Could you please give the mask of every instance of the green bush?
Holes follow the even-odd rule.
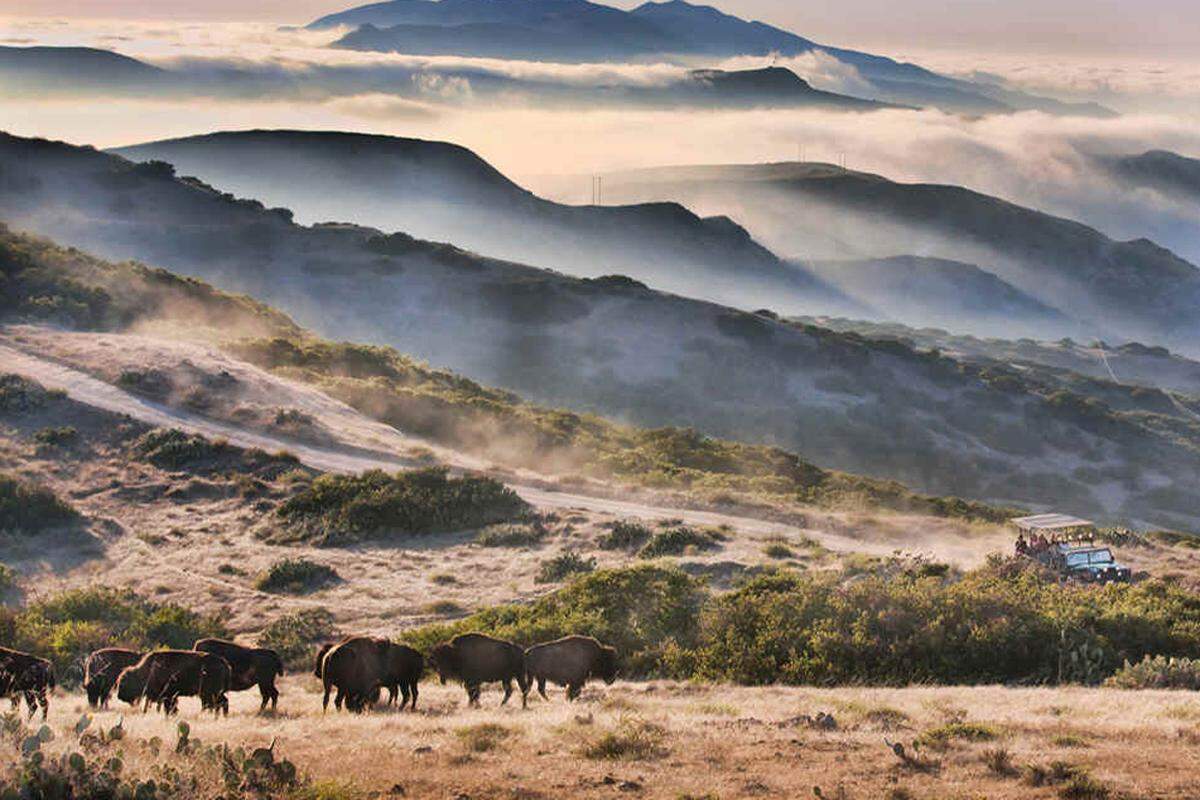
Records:
[[[33,603],[20,610],[0,610],[0,643],[47,658],[53,662],[60,681],[67,685],[75,685],[82,678],[82,662],[90,652],[101,647],[116,646],[145,650],[161,647],[189,649],[198,638],[227,635],[223,625],[215,618],[202,616],[176,605],[154,603],[131,592],[104,588],[92,588],[67,591]]]
[[[163,429],[159,428],[145,433],[134,443],[134,451],[144,460],[163,469],[180,470],[210,461],[229,452],[228,444],[221,442],[211,442],[203,436],[186,433],[178,429]]]
[[[14,414],[25,413],[43,408],[53,395],[37,383],[15,374],[0,374],[0,412]]]
[[[432,468],[394,475],[372,470],[358,475],[324,475],[279,507],[278,513],[287,527],[270,537],[277,541],[309,540],[326,545],[458,531],[515,520],[528,513],[529,507],[515,492],[491,478],[472,476],[452,479],[445,468]]]
[[[1123,689],[1183,689],[1193,691],[1200,691],[1200,659],[1178,658],[1160,656],[1147,656],[1135,664],[1126,663],[1118,671],[1107,679],[1106,685]]]
[[[306,609],[279,617],[267,625],[258,637],[258,646],[275,650],[289,669],[310,667],[314,649],[321,643],[335,639],[338,635],[333,615],[326,608]]]
[[[585,559],[574,551],[562,553],[541,563],[538,573],[535,579],[537,583],[553,583],[562,581],[572,576],[592,572],[596,566],[596,558]]]
[[[546,529],[539,524],[499,524],[486,527],[476,536],[475,542],[481,546],[490,547],[531,547],[541,543],[546,536]]]
[[[639,552],[640,558],[652,558],[681,555],[690,552],[716,549],[724,538],[719,532],[712,530],[698,530],[688,527],[677,527],[655,533],[649,541]]]
[[[276,562],[256,579],[255,588],[266,592],[292,594],[305,594],[317,591],[341,580],[339,575],[333,568],[301,558],[283,560]]]
[[[621,520],[611,524],[610,531],[599,538],[598,544],[602,549],[611,550],[633,550],[642,546],[652,535],[652,531],[645,525],[635,521]]]
[[[658,564],[595,571],[528,605],[512,605],[482,610],[454,623],[416,629],[410,638],[424,648],[458,633],[480,630],[528,645],[572,633],[590,634],[618,648],[626,674],[747,684],[872,685],[1097,682],[1117,671],[1124,660],[1137,661],[1149,653],[1200,659],[1200,596],[1159,581],[1098,587],[1063,585],[1014,561],[1002,561],[963,575],[928,576],[918,571],[861,574],[852,581],[837,573],[806,574],[781,570],[764,573],[726,593],[709,592],[677,570]],[[1086,663],[1072,654],[1087,652]]]
[[[0,595],[6,594],[17,586],[17,575],[8,565],[0,564]]]
[[[32,534],[74,523],[79,520],[78,512],[49,489],[0,473],[0,532]]]
[[[35,441],[41,445],[53,447],[67,447],[76,443],[80,437],[76,428],[68,426],[62,427],[47,427],[36,432],[34,436]]]

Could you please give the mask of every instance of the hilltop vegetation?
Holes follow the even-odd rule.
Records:
[[[49,489],[0,473],[0,533],[35,534],[44,530],[72,523],[79,518],[78,512]]]
[[[283,503],[277,511],[284,524],[268,537],[274,542],[309,541],[326,545],[454,532],[512,521],[529,512],[529,506],[510,489],[490,478],[471,476],[452,479],[444,468],[431,468],[392,475],[377,470],[358,475],[323,475]]]

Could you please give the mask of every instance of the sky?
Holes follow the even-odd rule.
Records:
[[[1194,0],[935,0],[843,0],[818,2],[789,0],[707,0],[724,11],[788,28],[817,41],[848,46],[881,46],[913,50],[954,49],[1037,53],[1112,54],[1183,58],[1200,53],[1200,4]],[[276,21],[282,24],[302,24],[320,15],[361,4],[352,0],[0,0],[0,15],[7,16],[189,20],[203,19]],[[608,0],[610,4],[632,8],[642,0]]]

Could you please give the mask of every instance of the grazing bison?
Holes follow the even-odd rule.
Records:
[[[545,689],[547,681],[567,688],[567,700],[575,700],[589,677],[599,678],[609,685],[615,680],[617,671],[617,655],[614,648],[603,645],[593,637],[577,636],[568,636],[551,642],[535,645],[525,651],[526,678],[531,687],[536,680],[538,693],[548,700]]]
[[[283,661],[274,650],[248,647],[220,639],[207,638],[196,641],[193,650],[214,654],[223,658],[229,663],[231,670],[230,691],[243,691],[258,685],[262,699],[260,711],[265,710],[269,702],[274,711],[280,694],[275,686],[275,679],[284,673]]]
[[[389,642],[385,639],[363,636],[353,636],[336,643],[323,646],[317,657],[315,669],[322,682],[324,690],[323,710],[327,709],[331,691],[336,687],[335,707],[340,710],[344,704],[347,710],[360,712],[378,699],[380,688],[386,685]]]
[[[522,693],[522,708],[526,707],[529,687],[524,668],[524,651],[515,644],[475,633],[458,636],[433,648],[429,658],[444,685],[448,679],[456,679],[463,683],[467,691],[470,705],[479,706],[481,684],[492,682],[502,682],[505,692],[501,705],[507,703],[513,693],[512,682],[516,681]]]
[[[27,705],[30,719],[34,716],[40,704],[42,719],[46,719],[48,712],[48,695],[55,687],[55,679],[51,662],[24,652],[0,647],[0,696],[9,696],[12,700],[13,706],[17,707],[23,697]]]
[[[120,674],[125,668],[135,665],[145,654],[133,650],[118,648],[104,648],[91,653],[85,663],[84,687],[87,694],[89,705],[94,708],[107,708],[112,691],[115,687]]]
[[[359,712],[378,701],[382,687],[389,690],[388,704],[393,704],[398,693],[402,695],[401,710],[407,705],[414,711],[419,693],[418,684],[424,670],[424,658],[419,652],[410,647],[377,637],[353,636],[338,642],[323,645],[317,654],[313,673],[322,680],[324,688],[323,708],[327,709],[331,690],[336,688],[335,707],[340,710],[344,705],[349,710]]]
[[[202,710],[211,710],[216,714],[228,714],[228,702],[226,694],[230,686],[231,672],[228,662],[214,654],[184,650],[163,650],[146,654],[138,663],[123,670],[117,679],[117,696],[122,702],[134,703],[141,698],[144,712],[152,701],[168,716],[176,712],[178,707],[177,701],[180,696],[196,696],[200,698]]]

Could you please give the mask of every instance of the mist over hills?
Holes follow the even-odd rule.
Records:
[[[1154,150],[1135,155],[1113,156],[1097,156],[1096,161],[1119,181],[1133,188],[1148,188],[1187,200],[1200,201],[1200,159],[1190,158],[1167,150]]]
[[[253,131],[223,133],[138,145],[113,151],[137,161],[159,160],[241,196],[252,196],[293,209],[306,221],[351,220],[387,230],[401,230],[420,238],[449,242],[491,256],[562,270],[583,278],[621,272],[661,289],[753,308],[768,304],[787,310],[855,309],[860,315],[869,311],[802,267],[784,263],[727,217],[700,218],[675,202],[659,202],[624,206],[566,205],[547,201],[515,184],[472,151],[449,143],[337,132]]]
[[[696,60],[749,56],[793,57],[820,52],[849,67],[872,87],[871,99],[908,105],[931,105],[962,112],[991,113],[1034,108],[1051,113],[1109,116],[1112,112],[1095,104],[1073,104],[1029,95],[994,84],[950,78],[915,65],[864,52],[822,45],[790,32],[759,22],[750,22],[709,7],[676,0],[661,3],[649,2],[628,12],[583,0],[524,0],[515,3],[484,0],[395,0],[363,6],[320,18],[309,25],[310,29],[354,28],[334,45],[348,49],[432,55],[454,55],[567,62],[636,61],[680,57]]]
[[[136,257],[255,295],[324,335],[388,344],[487,383],[513,389],[531,399],[651,425],[691,425],[713,434],[792,447],[821,465],[905,480],[918,489],[1008,502],[1045,503],[1110,519],[1155,519],[1159,524],[1188,525],[1199,518],[1193,492],[1200,468],[1193,422],[1173,417],[1119,414],[1083,396],[1041,390],[1015,376],[970,368],[942,356],[774,319],[655,291],[627,278],[582,279],[471,254],[453,247],[353,225],[296,226],[287,211],[233,198],[195,180],[180,179],[165,164],[140,165],[86,148],[6,136],[0,142],[0,216],[10,224],[118,259]]]
[[[140,92],[161,88],[169,77],[169,72],[146,63],[106,50],[82,47],[16,47],[0,46],[0,81],[6,84],[3,89],[4,94],[20,96],[38,96],[46,93],[75,94],[100,90],[114,90]]]
[[[831,165],[784,163],[772,164],[661,168],[607,176],[608,194],[616,203],[671,198],[703,213],[732,214],[759,239],[783,255],[807,260],[880,258],[900,253],[973,263],[1030,296],[1072,318],[1080,326],[1076,335],[1169,343],[1191,352],[1200,348],[1195,308],[1200,298],[1200,272],[1192,264],[1148,240],[1114,241],[1093,228],[956,186],[898,183],[876,175],[845,170]]]

